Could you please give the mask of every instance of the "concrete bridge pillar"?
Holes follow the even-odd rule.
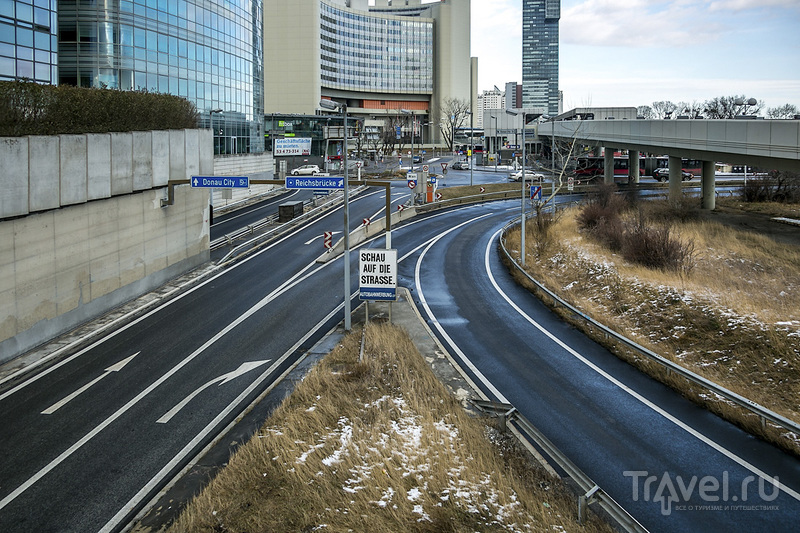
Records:
[[[604,184],[614,184],[614,161],[613,157],[615,149],[606,147],[604,149]]]
[[[701,178],[702,182],[701,197],[701,209],[715,210],[715,163],[712,161],[702,161]]]
[[[668,160],[669,176],[669,190],[668,199],[671,204],[680,201],[682,194],[682,161],[680,157],[669,156]]]
[[[629,162],[629,183],[634,183],[638,184],[640,180],[640,151],[629,150],[629,156],[628,154]]]

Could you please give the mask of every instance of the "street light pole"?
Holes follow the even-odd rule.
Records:
[[[345,331],[351,331],[350,274],[350,251],[349,228],[349,186],[348,182],[347,129],[347,105],[335,102],[331,100],[320,100],[320,106],[325,109],[332,110],[341,109],[344,125],[343,141],[344,179],[343,188],[344,210],[344,317],[344,327]]]
[[[473,159],[474,155],[474,144],[473,146],[474,138],[473,120],[474,116],[472,111],[469,112],[470,118],[470,155],[469,159],[470,173],[470,186],[473,186],[473,170],[474,164]]]
[[[497,128],[498,121],[498,117],[493,115],[489,115],[495,122],[495,129],[493,139],[493,145],[495,157],[495,167],[494,171],[497,172],[498,161],[499,155],[499,151],[497,148],[498,143],[497,139],[498,135],[498,126]]]
[[[214,146],[214,142],[215,130],[213,124],[213,115],[222,113],[224,111],[218,108],[216,109],[211,109],[209,112],[210,120],[210,124],[212,132],[212,153],[215,153]],[[209,229],[213,222],[213,188],[209,188]]]
[[[525,130],[526,120],[526,112],[521,110],[518,112],[510,110],[506,110],[506,113],[513,116],[522,115],[522,158],[521,181],[522,186],[521,199],[521,266],[525,266],[526,247],[525,240],[525,228],[526,224],[525,217],[525,186],[526,176],[525,171],[526,149],[526,134]]]

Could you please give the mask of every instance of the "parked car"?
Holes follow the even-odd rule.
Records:
[[[525,176],[526,180],[543,180],[546,178],[543,174],[535,172],[531,170],[525,169]],[[519,170],[511,174],[507,177],[511,181],[521,181],[522,177],[522,170]]]
[[[321,173],[319,166],[314,164],[310,164],[308,165],[304,165],[294,169],[291,171],[291,175],[295,176],[304,175],[309,175],[313,176]]]
[[[465,161],[455,161],[451,166],[452,169],[457,170],[469,170],[469,162]]]
[[[669,168],[659,168],[654,170],[653,174],[653,178],[658,181],[663,182],[667,182],[669,179]],[[693,179],[694,175],[690,172],[683,169],[681,171],[681,176],[683,181],[687,181]]]

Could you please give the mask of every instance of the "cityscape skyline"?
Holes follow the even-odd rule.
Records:
[[[675,0],[561,0],[560,39],[560,88],[563,92],[565,110],[577,107],[649,105],[660,100],[699,102],[721,96],[742,95],[764,101],[767,108],[787,104],[800,105],[800,37],[793,26],[800,18],[800,5],[794,0],[721,0],[709,1]],[[472,55],[479,58],[478,92],[513,81],[522,82],[522,0],[472,0]],[[619,13],[637,12],[635,25]]]

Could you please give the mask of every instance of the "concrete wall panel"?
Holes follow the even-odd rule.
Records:
[[[55,286],[55,292],[56,314],[60,315],[73,310],[82,303],[90,301],[90,290],[91,280],[90,271],[86,261],[90,252],[88,213],[90,209],[88,204],[83,204],[63,211],[56,219],[58,222],[55,228],[55,267],[56,271]]]
[[[152,131],[152,161],[153,187],[167,186],[170,166],[169,131]],[[210,148],[211,144],[206,145]]]
[[[28,140],[29,146],[29,212],[41,211],[58,208],[61,204],[60,185],[60,177],[59,136],[29,136]]]
[[[29,159],[28,150],[28,138],[7,138],[0,138],[0,160],[3,166],[3,170],[0,174],[0,217],[9,217],[23,215],[29,213],[28,163]]]
[[[111,137],[107,134],[87,134],[87,194],[88,200],[95,200],[109,198],[111,197]]]
[[[13,223],[0,224],[0,340],[13,336],[17,332],[16,311],[15,253],[14,238],[14,227]]]
[[[54,287],[55,265],[55,210],[39,214],[35,214],[13,221],[14,229],[16,302],[18,327],[25,330],[40,321],[55,315],[55,292]]]
[[[186,155],[185,130],[169,130],[169,180],[180,180],[187,179],[186,170]]]
[[[773,123],[770,133],[770,155],[783,157],[787,157],[786,150],[780,148],[786,146],[800,146],[800,121],[796,120],[788,121],[777,121]],[[794,157],[800,159],[800,153]]]
[[[152,132],[148,131],[142,132],[132,132],[133,154],[132,166],[133,180],[133,190],[137,191],[149,189],[153,187],[153,163]]]
[[[111,133],[111,174],[111,190],[112,196],[133,193],[133,137],[131,133]]]
[[[199,175],[200,165],[200,150],[198,130],[185,130],[185,150],[186,158],[185,179],[189,178],[193,175]]]
[[[121,286],[127,285],[145,277],[144,256],[144,243],[146,239],[144,232],[144,219],[142,198],[137,195],[129,195],[120,198],[118,204],[118,218],[125,223],[120,225],[118,235],[120,261],[119,266],[119,274]]]
[[[200,159],[199,164],[199,175],[211,175],[215,170],[215,159],[213,153],[213,137],[211,129],[200,129],[198,135],[199,155]]]
[[[62,135],[59,142],[61,167],[60,182],[60,201],[62,206],[86,202],[87,198],[87,137],[83,135]]]

